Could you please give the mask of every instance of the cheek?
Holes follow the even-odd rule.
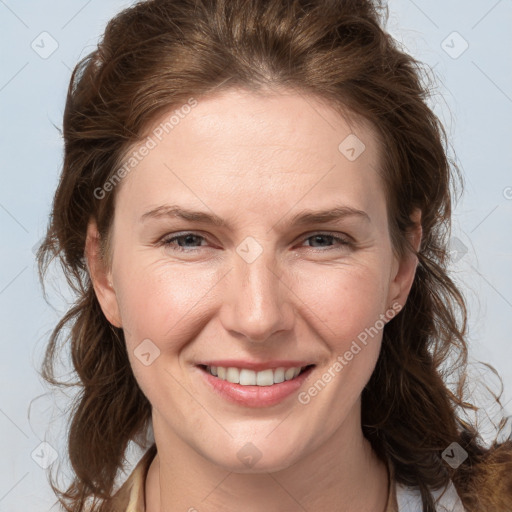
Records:
[[[131,265],[126,265],[119,274],[119,289],[118,298],[128,354],[134,375],[140,387],[154,407],[164,407],[171,395],[175,401],[185,400],[182,389],[170,375],[180,375],[180,353],[190,340],[197,338],[204,326],[197,312],[203,310],[208,299],[208,292],[216,283],[215,275],[208,279],[208,272],[200,272],[191,268],[172,268],[168,265],[149,264],[134,261]]]
[[[341,348],[367,328],[372,327],[386,309],[387,289],[383,269],[376,264],[368,263],[364,265],[353,265],[344,267],[316,269],[316,271],[304,272],[294,278],[297,284],[293,287],[294,291],[303,302],[304,315],[310,309],[309,317],[314,319],[319,331],[326,334],[332,345],[337,345]]]
[[[173,344],[169,345],[170,341],[187,339],[187,333],[194,329],[195,308],[201,309],[208,300],[208,293],[215,285],[218,279],[212,270],[202,270],[184,265],[173,266],[161,261],[152,261],[148,263],[143,260],[130,262],[125,260],[121,266],[118,301],[127,341],[133,347],[144,339],[150,339],[163,350],[165,345],[166,350],[173,349]]]
[[[384,322],[380,316],[386,312],[386,290],[382,269],[377,264],[331,269],[324,272],[322,277],[304,279],[301,284],[303,293],[309,292],[307,305],[315,314],[309,316],[314,319],[315,331],[321,336],[323,348],[328,350],[316,378],[298,395],[298,401],[305,406],[314,407],[316,416],[322,419],[323,433],[331,433],[335,431],[353,408],[370,378],[379,356]]]

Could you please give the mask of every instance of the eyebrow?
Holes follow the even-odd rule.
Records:
[[[150,219],[166,218],[166,217],[183,219],[183,220],[208,224],[218,227],[229,228],[229,224],[223,219],[215,214],[187,209],[176,205],[162,205],[146,212],[140,217],[139,222],[143,223]],[[311,224],[327,223],[349,217],[354,217],[359,218],[370,224],[371,220],[367,213],[361,210],[345,205],[341,205],[333,208],[322,210],[304,210],[291,217],[290,225],[295,226],[301,226]]]

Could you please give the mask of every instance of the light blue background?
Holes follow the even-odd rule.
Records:
[[[56,415],[49,433],[48,425],[55,400],[59,408],[66,403],[45,395],[48,391],[36,373],[48,335],[65,308],[67,293],[55,278],[56,290],[61,289],[63,297],[49,289],[54,310],[43,301],[37,277],[33,249],[44,234],[52,198],[62,164],[62,142],[55,126],[61,126],[64,103],[71,70],[78,60],[92,50],[108,19],[131,2],[110,0],[68,1],[0,0],[1,65],[0,70],[0,114],[2,119],[0,145],[0,223],[2,244],[0,254],[0,302],[2,337],[2,357],[0,361],[0,448],[2,455],[0,466],[0,512],[48,511],[55,499],[47,483],[45,471],[31,459],[31,453],[42,454],[39,444],[46,439],[65,461],[65,423]],[[388,30],[417,58],[433,66],[440,80],[437,94],[432,104],[446,125],[466,181],[465,196],[455,209],[453,234],[459,247],[467,247],[467,254],[457,253],[460,258],[453,265],[454,277],[467,294],[470,310],[471,360],[483,360],[493,365],[503,377],[505,386],[503,401],[509,411],[512,404],[512,148],[511,132],[512,104],[512,73],[510,49],[512,45],[512,4],[510,0],[490,1],[392,0]],[[58,49],[45,60],[30,47],[45,37],[45,50],[51,49],[49,36],[38,37],[45,30],[58,42]],[[469,47],[455,60],[444,49],[455,55],[463,48],[466,40]],[[485,382],[494,386],[497,380],[485,376]],[[32,400],[30,421],[27,410]]]

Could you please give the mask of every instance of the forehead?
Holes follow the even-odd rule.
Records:
[[[333,148],[339,150],[338,145],[349,133],[357,134],[360,139],[364,139],[367,146],[374,146],[374,132],[369,123],[351,113],[351,119],[337,111],[340,107],[322,98],[285,89],[262,92],[256,92],[238,88],[232,88],[221,92],[208,95],[197,100],[192,108],[187,104],[178,105],[156,118],[149,125],[149,135],[160,146],[164,146],[175,138],[191,138],[204,147],[220,150],[227,149],[231,154],[236,147],[242,150],[256,152],[263,148],[287,149],[312,156],[316,153],[324,153],[331,154]],[[180,151],[185,151],[194,145],[180,146]],[[369,147],[370,153],[375,148]]]
[[[316,97],[291,91],[283,91],[263,94],[240,89],[231,89],[197,99],[193,107],[176,106],[155,118],[146,131],[147,138],[130,149],[126,159],[137,161],[121,183],[131,197],[134,208],[149,199],[152,204],[167,200],[176,189],[197,201],[201,197],[229,200],[237,199],[247,205],[252,202],[269,205],[283,200],[283,193],[297,198],[309,188],[309,199],[314,200],[315,194],[345,194],[361,204],[350,206],[362,207],[372,203],[381,189],[378,175],[379,154],[376,136],[370,125],[357,118],[346,119],[330,104]]]

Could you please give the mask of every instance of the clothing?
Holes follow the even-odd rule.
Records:
[[[145,512],[145,485],[148,469],[157,452],[154,442],[140,460],[128,478],[116,493],[111,502],[111,512]],[[388,466],[390,475],[389,496],[385,512],[422,512],[422,503],[419,491],[413,488],[404,486],[395,482],[393,467],[390,463]],[[451,481],[443,495],[442,490],[432,491],[434,498],[439,500],[436,506],[436,512],[465,512],[461,502]]]

